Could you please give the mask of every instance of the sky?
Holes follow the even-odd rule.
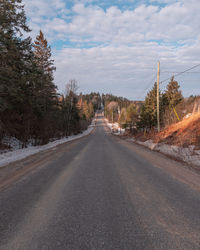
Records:
[[[79,87],[79,92],[88,93],[92,92],[109,93],[120,96],[126,97],[133,100],[143,100],[148,92],[152,87],[156,80],[157,66],[157,62],[160,61],[160,88],[164,91],[169,80],[163,81],[178,72],[181,72],[196,65],[200,64],[200,24],[199,20],[200,0],[110,0],[33,0],[23,0],[26,14],[29,26],[32,30],[30,34],[34,41],[41,28],[52,50],[52,56],[55,61],[55,65],[57,69],[54,75],[56,84],[60,93],[64,93],[66,84],[72,79],[76,79]],[[200,94],[200,66],[186,73],[175,77],[178,82],[185,97]]]

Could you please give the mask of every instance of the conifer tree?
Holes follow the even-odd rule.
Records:
[[[41,68],[45,74],[46,74],[51,78],[49,79],[53,80],[53,70],[54,72],[56,68],[54,66],[54,60],[51,59],[51,49],[47,41],[44,37],[44,35],[42,31],[40,29],[40,32],[38,36],[36,38],[34,45],[35,50],[34,52],[37,62],[37,63]]]
[[[37,36],[33,46],[34,48],[34,53],[36,60],[36,62],[40,70],[41,70],[42,76],[41,80],[42,80],[41,88],[42,88],[44,93],[46,92],[47,97],[51,98],[51,97],[55,95],[56,89],[56,87],[54,83],[53,82],[53,73],[56,69],[53,64],[55,60],[51,59],[51,49],[47,42],[47,40],[45,39],[43,34],[41,30],[40,29],[40,34]]]
[[[126,120],[129,125],[130,123],[131,129],[136,122],[137,120],[137,114],[136,107],[133,103],[131,104],[127,107],[127,116]]]
[[[167,99],[167,103],[169,107],[170,108],[175,107],[183,98],[181,91],[179,89],[180,87],[177,81],[174,80],[174,77],[172,77],[171,80],[167,86],[167,91],[166,89],[165,95]]]
[[[25,33],[30,31],[26,23],[26,17],[24,11],[24,7],[21,3],[21,0],[1,0],[0,3],[0,75],[0,117],[4,132],[20,137],[22,135],[26,137],[26,133],[28,129],[28,119],[25,114],[28,114],[30,110],[29,99],[28,100],[29,92],[30,78],[33,60],[33,56],[30,37],[24,39],[21,32]],[[26,138],[22,138],[20,139],[26,140]]]
[[[148,92],[146,97],[145,100],[141,113],[141,118],[139,123],[139,127],[152,129],[155,125],[156,126],[157,121],[156,117],[157,113],[157,86],[155,82],[154,86],[151,91]]]
[[[30,31],[26,23],[26,18],[23,5],[21,0],[0,0],[0,141],[6,133],[6,135],[14,136],[22,141],[25,147],[28,139],[35,139],[35,144],[43,144],[49,141],[49,138],[55,137],[77,132],[79,129],[79,121],[80,119],[77,107],[77,102],[78,98],[75,93],[75,89],[71,88],[67,96],[59,100],[55,85],[53,81],[53,73],[55,69],[51,55],[51,49],[46,40],[42,32],[37,36],[33,47],[30,37],[26,38],[23,35]],[[93,113],[92,94],[88,104],[89,115]],[[75,81],[72,81],[70,87],[76,87]]]
[[[35,61],[38,69],[38,78],[35,87],[35,91],[37,103],[36,104],[36,108],[38,115],[39,120],[37,122],[38,125],[37,130],[43,143],[46,143],[53,133],[54,127],[53,129],[54,120],[54,115],[57,110],[57,102],[58,100],[56,91],[56,87],[53,81],[53,72],[55,71],[55,67],[53,66],[53,62],[54,62],[51,58],[51,49],[47,41],[44,36],[41,30],[38,36],[37,36],[33,46],[34,50]]]

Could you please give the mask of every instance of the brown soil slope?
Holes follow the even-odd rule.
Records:
[[[200,148],[200,113],[196,113],[194,114],[188,118],[186,118],[179,122],[169,126],[158,134],[156,134],[155,139],[156,142],[164,142],[170,144],[186,147],[190,145],[195,145],[197,150],[198,149]]]

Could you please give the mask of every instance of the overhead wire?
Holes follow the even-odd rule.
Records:
[[[162,71],[159,73],[174,73],[172,74],[178,73],[176,74],[181,73],[183,72],[168,71]],[[198,72],[186,72],[184,73],[191,74],[196,74],[200,73],[200,71]]]
[[[176,77],[189,71],[200,66],[200,64],[198,64],[190,68],[178,73],[173,76]],[[160,80],[160,84],[161,84],[170,79],[172,78],[170,77],[169,77],[165,79],[161,81]]]
[[[179,72],[164,71],[162,72],[161,70],[161,73],[171,73],[175,74],[172,76],[176,77],[182,74],[187,73],[195,74],[200,73],[200,72],[187,72],[189,71],[200,66],[200,64],[198,64],[194,66],[183,71]],[[147,91],[152,84],[152,82],[156,80],[157,74],[155,74],[153,78],[151,80],[146,86],[142,92],[143,92],[143,93]],[[160,84],[161,84],[172,78],[170,77],[169,77],[165,79],[161,81],[160,80]],[[143,96],[141,95],[140,95],[139,99]]]
[[[151,80],[152,81],[149,81],[147,85],[145,87],[142,92],[145,93],[149,88],[152,84],[153,80],[154,82],[156,78],[156,73]],[[142,93],[139,97],[139,100],[142,96]]]

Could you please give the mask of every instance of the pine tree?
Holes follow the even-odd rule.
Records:
[[[140,117],[139,127],[152,129],[152,128],[156,126],[157,122],[157,86],[155,82],[154,86],[151,91],[148,92],[146,97],[145,100],[141,113],[141,119]],[[161,100],[161,97],[160,98]]]
[[[44,35],[42,31],[40,29],[40,32],[38,36],[36,38],[34,45],[35,51],[34,51],[37,62],[37,63],[41,68],[46,75],[48,75],[51,80],[53,80],[53,70],[54,72],[56,68],[54,66],[54,60],[51,59],[51,49],[47,41],[44,37]]]
[[[53,64],[54,62],[55,61],[51,59],[51,49],[43,35],[42,31],[39,32],[41,33],[37,36],[33,46],[34,48],[34,53],[36,61],[36,63],[38,66],[41,72],[41,82],[42,80],[41,86],[40,86],[43,93],[44,94],[46,94],[46,97],[51,99],[51,98],[55,96],[56,91],[56,87],[54,83],[53,82],[53,73],[56,69]]]
[[[38,68],[38,77],[37,81],[33,90],[35,93],[36,99],[36,103],[35,109],[37,113],[38,119],[37,124],[39,124],[39,127],[37,127],[38,134],[42,141],[42,143],[46,143],[53,134],[55,129],[52,125],[54,124],[54,114],[57,110],[57,106],[58,100],[56,91],[56,87],[53,81],[53,73],[55,69],[53,65],[53,61],[51,58],[51,49],[43,35],[42,31],[39,32],[41,33],[37,36],[33,46],[34,48],[35,61]]]
[[[5,133],[19,137],[25,137],[20,139],[26,140],[26,136],[28,128],[28,120],[26,114],[30,114],[30,108],[28,96],[29,96],[29,89],[33,59],[33,56],[31,44],[31,40],[28,36],[25,40],[22,36],[22,32],[25,33],[30,31],[26,23],[26,18],[23,5],[21,4],[21,0],[1,0],[0,3],[0,75],[0,117],[3,129]]]
[[[43,144],[48,142],[49,138],[75,133],[80,130],[79,117],[77,106],[78,97],[75,93],[76,82],[71,80],[70,90],[66,97],[59,100],[55,85],[53,81],[53,73],[55,69],[51,55],[51,49],[41,30],[37,37],[33,48],[30,37],[25,39],[22,35],[30,31],[26,23],[26,18],[21,0],[0,0],[0,91],[0,140],[5,134],[14,136],[23,141],[25,147],[28,139],[35,139],[35,144]],[[93,113],[93,105],[89,98],[88,105],[89,118]]]
[[[3,34],[4,36],[7,35],[17,36],[17,34],[21,34],[19,35],[22,36],[22,31],[29,32],[30,30],[26,23],[26,18],[24,10],[24,6],[22,4],[22,0],[1,0],[0,3],[0,29],[1,35]]]
[[[127,107],[127,116],[126,120],[129,125],[130,123],[131,129],[132,127],[136,122],[137,120],[137,114],[136,107],[133,103],[131,104]]]
[[[171,80],[167,86],[167,91],[166,89],[165,95],[167,99],[167,103],[169,107],[170,108],[175,107],[183,98],[181,91],[179,89],[180,87],[177,81],[174,80],[174,77],[172,77]]]

